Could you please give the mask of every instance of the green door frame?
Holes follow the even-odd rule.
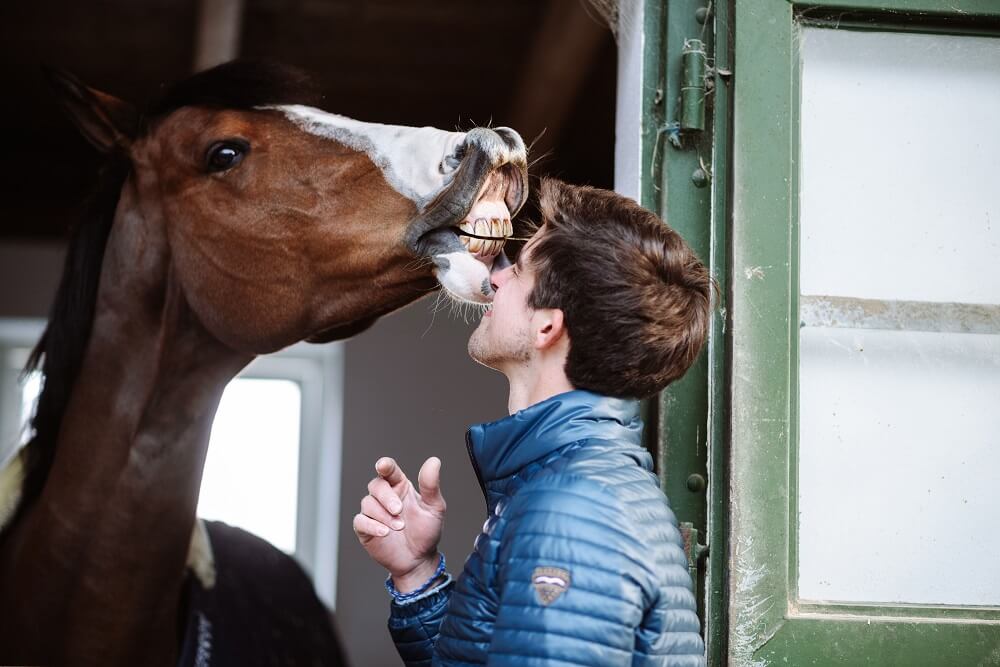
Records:
[[[710,662],[721,665],[725,653],[726,547],[727,495],[725,446],[727,409],[725,401],[727,246],[728,135],[730,100],[728,5],[715,6],[708,0],[646,0],[644,7],[645,56],[642,153],[643,165],[642,204],[658,213],[683,236],[708,266],[719,288],[706,349],[682,379],[669,387],[647,409],[647,431],[656,459],[662,485],[681,524],[687,545]],[[694,75],[704,80],[704,130],[681,128],[685,44],[691,39],[704,44],[707,69]],[[709,513],[709,506],[720,510]]]

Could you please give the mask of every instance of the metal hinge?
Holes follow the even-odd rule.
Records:
[[[680,111],[679,126],[682,131],[702,131],[705,127],[705,111],[706,89],[709,73],[707,56],[704,42],[699,39],[686,39],[681,54],[682,67]]]

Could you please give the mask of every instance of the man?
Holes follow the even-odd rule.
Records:
[[[547,180],[539,188],[543,223],[512,266],[492,274],[496,297],[469,341],[470,356],[508,376],[510,417],[470,428],[466,441],[487,500],[489,517],[457,582],[446,572],[437,548],[446,508],[439,486],[440,460],[432,457],[420,468],[417,489],[392,459],[381,458],[353,526],[363,547],[390,573],[386,585],[393,597],[388,628],[406,665],[703,665],[704,653],[686,559],[676,522],[652,471],[652,458],[642,446],[638,399],[651,395],[682,375],[695,359],[708,333],[712,282],[707,271],[680,236],[651,213],[614,193]]]

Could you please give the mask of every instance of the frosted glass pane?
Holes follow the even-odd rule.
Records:
[[[214,519],[238,526],[265,539],[288,553],[295,551],[298,470],[300,435],[301,391],[298,383],[283,380],[237,378],[226,387],[213,425],[198,507],[198,517]]]
[[[874,32],[804,28],[801,45],[802,69],[800,172],[801,293],[863,298],[1000,304],[1000,73],[1000,42],[999,38]]]
[[[1000,605],[1000,577],[993,576],[1000,561],[1000,513],[996,502],[1000,484],[1000,335],[902,332],[850,329],[806,328],[801,330],[799,486],[799,596],[811,600]]]

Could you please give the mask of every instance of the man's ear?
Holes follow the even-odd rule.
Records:
[[[553,347],[568,337],[568,333],[565,328],[563,310],[555,308],[536,310],[533,324],[535,334],[534,346],[540,350],[545,350]]]
[[[139,115],[133,106],[111,95],[88,87],[73,75],[64,71],[46,67],[44,72],[60,106],[84,137],[99,151],[105,154],[118,152],[127,153],[138,132]]]

